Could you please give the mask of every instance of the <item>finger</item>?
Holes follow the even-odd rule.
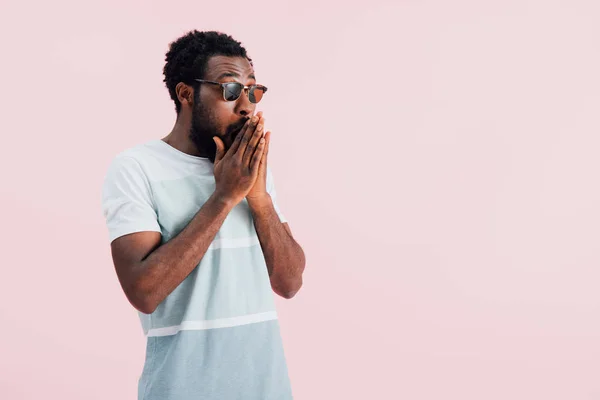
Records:
[[[241,141],[241,140],[249,127],[251,119],[249,118],[246,122],[243,127],[237,135],[232,144],[229,151],[231,154],[235,154],[240,145]]]
[[[259,119],[256,115],[249,120],[249,124],[246,129],[242,136],[242,132],[237,136],[241,136],[240,142],[236,148],[235,154],[237,158],[241,161],[243,157],[251,137],[255,130],[257,123]]]
[[[213,139],[216,145],[216,152],[214,164],[216,165],[217,163],[221,161],[225,153],[223,141],[218,137],[214,135]]]
[[[260,117],[259,121],[247,147],[242,160],[243,165],[249,165],[249,164],[258,144],[259,140],[262,138],[264,130],[264,118]]]
[[[263,157],[265,146],[265,138],[260,138],[258,146],[253,156],[252,157],[250,167],[253,175],[257,175]]]
[[[265,152],[264,156],[265,162],[266,164],[267,157],[269,152],[270,144],[271,131],[268,131],[265,135]]]
[[[263,137],[265,141],[265,148],[263,152],[263,154],[260,161],[260,165],[261,169],[266,168],[270,139],[270,131],[263,136]]]

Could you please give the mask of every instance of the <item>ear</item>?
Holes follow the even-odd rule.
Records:
[[[194,102],[194,91],[192,87],[180,81],[176,86],[175,90],[176,90],[177,97],[182,106],[192,106]]]

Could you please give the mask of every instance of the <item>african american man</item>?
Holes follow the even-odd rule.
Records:
[[[246,399],[263,400],[283,400],[293,398],[280,333],[273,292],[289,300],[301,287],[305,261],[303,250],[294,239],[284,216],[277,205],[273,178],[267,162],[271,133],[265,130],[265,119],[261,112],[255,113],[256,105],[267,91],[266,87],[257,83],[252,62],[242,44],[224,33],[191,31],[169,45],[164,68],[164,81],[174,102],[177,117],[172,131],[161,139],[153,139],[121,151],[111,160],[102,188],[102,207],[108,230],[113,261],[120,284],[129,302],[138,310],[146,340],[146,358],[138,383],[138,400]]]

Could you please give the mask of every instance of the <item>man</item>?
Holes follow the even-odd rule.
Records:
[[[147,342],[145,363],[138,385],[138,399],[155,400],[222,399],[289,400],[292,396],[272,292],[291,299],[301,287],[305,258],[276,202],[276,192],[267,160],[271,132],[264,132],[265,117],[254,109],[268,89],[256,82],[252,62],[239,42],[222,33],[192,31],[172,43],[166,57],[164,80],[175,105],[177,120],[172,130],[165,138],[151,140],[123,151],[112,160],[103,185],[103,209],[110,237],[112,255],[118,278],[129,302],[138,310]]]

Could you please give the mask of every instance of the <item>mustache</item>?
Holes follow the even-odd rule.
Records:
[[[227,135],[231,135],[239,133],[243,127],[250,118],[251,117],[244,117],[238,122],[229,126],[226,133]]]

